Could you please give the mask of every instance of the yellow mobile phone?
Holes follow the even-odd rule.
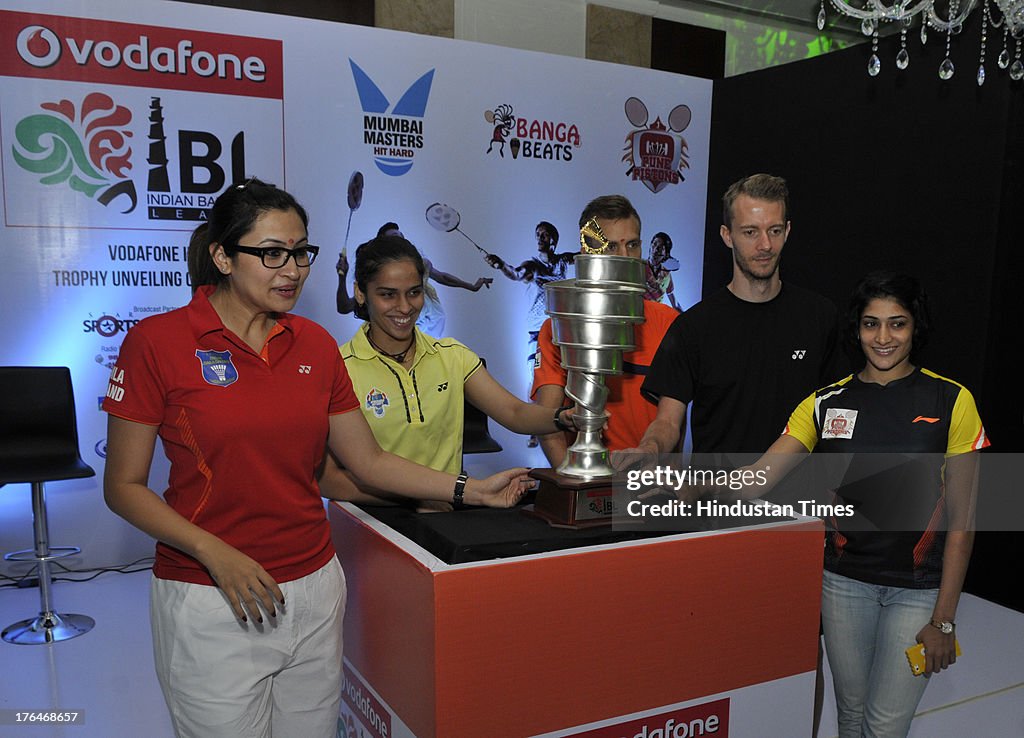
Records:
[[[926,662],[924,644],[918,643],[906,649],[906,655],[912,671],[914,675],[920,675],[924,673]],[[959,642],[955,638],[955,655],[959,658],[962,654]]]

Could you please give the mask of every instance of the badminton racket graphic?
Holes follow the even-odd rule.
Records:
[[[437,230],[444,232],[457,231],[485,256],[492,256],[490,254],[459,228],[461,217],[456,209],[446,204],[435,202],[426,209],[425,217],[428,223]]]
[[[360,207],[363,198],[364,176],[360,171],[356,170],[351,175],[348,183],[347,192],[347,202],[349,209],[348,221],[343,245],[342,256],[346,254],[349,235],[353,213]]]

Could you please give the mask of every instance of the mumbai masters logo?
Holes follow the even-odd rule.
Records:
[[[683,104],[675,106],[668,114],[668,127],[658,117],[648,126],[649,116],[646,105],[638,98],[630,96],[625,103],[625,113],[628,120],[636,129],[626,135],[623,161],[628,163],[627,175],[634,181],[640,180],[652,193],[657,193],[670,184],[678,184],[685,180],[681,170],[689,167],[687,142],[680,134],[689,126],[692,114],[690,108]]]
[[[103,93],[93,92],[86,95],[78,105],[68,99],[40,104],[41,112],[22,118],[15,126],[15,143],[12,147],[13,160],[24,170],[39,177],[42,185],[66,187],[106,206],[117,200],[123,214],[131,213],[137,206],[136,184],[127,176],[132,168],[129,141],[132,134],[128,127],[132,120],[132,112]]]
[[[364,144],[371,148],[376,166],[385,174],[398,177],[405,174],[412,168],[417,151],[424,147],[424,114],[429,97],[434,73],[432,69],[413,82],[393,106],[388,98],[366,72],[350,58],[349,62],[363,113]]]

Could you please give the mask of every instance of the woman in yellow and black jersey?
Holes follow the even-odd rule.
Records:
[[[773,477],[778,480],[808,452],[849,454],[849,466],[835,496],[851,516],[834,515],[826,535],[822,604],[822,627],[835,687],[840,737],[905,736],[930,675],[955,663],[955,615],[973,543],[973,497],[977,450],[989,445],[971,393],[964,386],[916,365],[913,360],[925,341],[930,327],[925,294],[915,278],[889,272],[876,272],[863,278],[852,295],[847,315],[848,337],[865,357],[862,370],[810,395],[794,411],[782,436],[768,450]],[[912,674],[905,651],[916,643],[924,644],[926,655],[924,677]]]

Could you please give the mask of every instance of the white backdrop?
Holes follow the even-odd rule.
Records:
[[[73,370],[82,456],[102,474],[106,417],[97,407],[125,331],[147,315],[180,306],[189,300],[184,258],[188,237],[209,203],[235,175],[255,175],[288,188],[310,211],[310,240],[323,248],[296,310],[325,325],[341,343],[351,337],[359,321],[335,312],[336,260],[347,239],[349,255],[385,221],[395,221],[436,267],[471,283],[481,276],[494,277],[493,287],[474,292],[437,285],[447,316],[447,331],[486,358],[491,372],[512,391],[524,396],[528,385],[526,317],[533,286],[510,281],[488,266],[469,239],[515,265],[536,253],[534,226],[545,219],[560,230],[559,251],[576,251],[578,212],[595,195],[621,193],[629,197],[642,215],[645,252],[655,231],[670,233],[681,269],[674,274],[677,299],[685,307],[699,299],[711,110],[711,81],[617,65],[361,27],[155,0],[0,0],[0,142],[3,184],[0,285],[4,296],[0,364],[67,365]],[[105,510],[98,478],[50,485],[51,539],[85,549],[75,566],[104,565],[150,554],[152,544]],[[30,545],[31,519],[27,484],[0,489],[0,550]],[[471,469],[544,464],[542,454],[491,423],[504,453],[472,459]],[[458,231],[445,232],[429,225],[423,213],[434,201],[448,204],[462,215]],[[488,154],[498,106],[508,106],[510,128]],[[365,181],[360,207],[350,211],[346,185],[357,170]],[[167,471],[159,453],[151,484],[161,490]],[[692,115],[684,127],[671,112],[684,104]],[[381,128],[400,134],[389,142]]]

